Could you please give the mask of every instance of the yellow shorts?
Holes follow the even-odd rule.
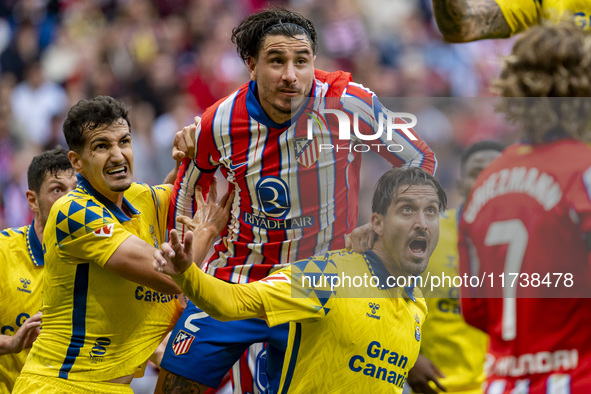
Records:
[[[97,394],[109,394],[122,393],[133,394],[133,390],[131,389],[129,384],[123,384],[99,382],[86,382],[67,380],[64,379],[24,373],[22,373],[17,379],[13,390],[13,394],[34,394],[38,393],[49,394],[86,394],[90,393]]]

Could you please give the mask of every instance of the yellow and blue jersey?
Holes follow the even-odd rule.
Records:
[[[122,210],[95,190],[86,179],[79,175],[77,188],[57,201],[52,208],[44,233],[45,262],[42,330],[31,351],[22,372],[81,381],[105,381],[131,374],[143,369],[148,358],[174,324],[181,311],[177,296],[163,294],[125,279],[105,269],[104,265],[124,240],[133,234],[157,248],[164,240],[166,229],[166,214],[170,198],[170,188],[166,186],[155,187],[134,183],[124,194],[123,206],[131,215],[125,215]]]
[[[272,327],[290,321],[289,338],[279,393],[337,392],[394,392],[401,393],[409,371],[416,361],[419,351],[421,335],[421,326],[426,314],[426,306],[418,289],[406,288],[371,287],[368,282],[355,286],[356,278],[369,278],[375,276],[385,280],[387,273],[385,266],[373,252],[362,254],[341,250],[298,262],[258,282],[253,283],[262,299],[268,324]],[[321,282],[335,276],[344,279],[344,286],[331,289],[330,284]],[[354,278],[350,286],[346,282],[346,277]]]
[[[432,293],[426,287],[423,291],[429,311],[428,316],[423,326],[423,337],[421,347],[421,354],[428,358],[442,371],[446,378],[437,379],[451,392],[482,393],[481,387],[485,379],[484,366],[488,337],[485,333],[467,324],[461,314],[459,299],[459,290],[445,282],[445,286],[434,288]],[[440,235],[438,244],[429,261],[427,269],[423,274],[423,278],[437,276],[441,279],[443,275],[452,278],[459,275],[458,266],[458,253],[457,210],[449,210],[440,217]]]
[[[44,259],[42,246],[35,232],[34,221],[31,225],[18,228],[7,229],[0,232],[0,276],[2,280],[0,287],[0,334],[5,335],[14,335],[26,320],[40,310],[42,302],[42,286]],[[15,381],[19,374],[30,350],[26,349],[19,353],[0,355],[0,394],[6,394],[11,392]]]
[[[539,24],[541,20],[547,20],[553,22],[557,22],[565,18],[572,18],[576,25],[587,30],[591,30],[591,2],[585,0],[496,0],[507,22],[511,29],[511,34],[515,34],[535,25]]]

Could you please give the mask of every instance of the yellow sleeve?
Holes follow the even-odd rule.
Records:
[[[185,295],[196,305],[212,317],[218,320],[225,321],[264,317],[263,304],[261,298],[255,288],[250,284],[232,284],[225,282],[203,272],[193,263],[190,268],[180,275],[173,275],[172,278],[182,290]]]
[[[538,2],[531,0],[495,0],[499,6],[511,30],[511,34],[513,35],[539,23],[541,16],[541,11]]]
[[[311,282],[315,279],[322,282],[322,274],[317,275],[313,278],[309,277],[307,282],[303,279],[306,272],[301,269],[301,262],[296,262],[288,267],[273,274],[257,282],[251,284],[257,291],[263,302],[267,323],[271,327],[288,322],[299,322],[307,320],[315,320],[324,317],[330,310],[330,299],[331,292],[322,287],[314,287]]]
[[[104,266],[116,249],[132,234],[113,218],[108,211],[90,200],[74,200],[68,201],[59,207],[59,211],[56,217],[56,227],[46,226],[45,231],[55,231],[56,240],[58,245],[56,249],[59,256],[66,262],[74,264],[92,262]]]
[[[203,272],[194,263],[190,268],[180,275],[172,276],[173,279],[182,290],[184,294],[200,308],[214,318],[223,321],[257,318],[265,319],[270,327],[288,322],[322,318],[330,311],[330,292],[318,287],[307,287],[299,281],[302,273],[297,262],[290,266],[271,275],[257,282],[246,284],[229,284]],[[296,267],[294,280],[292,273],[292,266]]]

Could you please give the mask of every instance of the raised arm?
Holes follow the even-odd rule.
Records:
[[[219,164],[212,163],[213,154],[216,150],[211,129],[211,122],[203,122],[196,116],[195,124],[187,126],[175,136],[175,149],[173,149],[173,156],[177,161],[181,160],[174,184],[168,217],[168,229],[176,228],[180,235],[182,241],[186,228],[176,218],[182,216],[192,217],[195,212],[194,208],[195,196],[195,186],[200,186],[203,192],[207,194],[210,183]],[[182,146],[186,145],[186,153]],[[198,152],[195,146],[199,146]]]
[[[511,29],[500,8],[495,0],[432,0],[433,8],[436,21],[440,31],[446,41],[456,43],[473,41],[482,39],[505,38],[511,36]]]
[[[190,264],[187,270],[172,277],[189,299],[210,316],[221,321],[239,320],[253,318],[266,318],[263,301],[253,284],[230,284],[218,279],[203,272],[194,264]],[[171,244],[164,244],[162,250],[154,256],[157,262],[163,263],[173,249],[176,249],[176,253],[182,253],[173,243],[179,240],[175,230],[171,230]],[[185,244],[189,250],[192,233],[188,232],[185,236]],[[173,232],[176,240],[172,239]],[[173,264],[166,262],[169,266]]]
[[[290,321],[299,321],[322,318],[329,308],[321,308],[326,304],[313,297],[305,297],[307,293],[300,288],[299,283],[292,289],[291,266],[277,272],[260,281],[247,284],[230,284],[204,273],[192,262],[201,260],[213,241],[225,227],[228,220],[235,192],[225,194],[220,203],[216,203],[216,186],[214,181],[210,190],[207,203],[203,200],[200,188],[195,189],[197,208],[197,212],[192,219],[182,217],[178,219],[189,229],[182,243],[176,230],[170,230],[170,243],[164,243],[161,249],[154,252],[153,267],[155,271],[170,275],[183,291],[185,295],[210,316],[223,321],[256,318],[265,319],[270,327]],[[293,297],[294,291],[302,296]]]
[[[185,126],[182,130],[175,133],[173,145],[172,156],[176,163],[175,167],[171,171],[166,177],[163,183],[173,186],[175,182],[179,168],[183,159],[187,158],[191,159],[195,157],[196,132],[197,128],[200,125],[201,117],[195,116],[193,125]]]
[[[419,167],[432,174],[436,173],[437,161],[434,153],[413,128],[414,123],[409,123],[409,119],[400,119],[400,113],[397,114],[384,106],[372,91],[357,83],[350,82],[340,100],[344,111],[350,113],[358,115],[358,129],[353,138],[356,143],[367,143],[357,133],[371,139],[369,143],[372,147],[382,146],[376,150],[378,154],[391,163],[393,167]],[[383,124],[392,121],[396,124],[396,126]]]

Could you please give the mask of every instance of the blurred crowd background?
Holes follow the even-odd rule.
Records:
[[[283,6],[300,12],[314,22],[319,35],[319,52],[315,66],[328,71],[343,70],[352,72],[354,79],[373,90],[380,97],[488,97],[491,80],[498,74],[501,56],[509,53],[513,40],[493,40],[451,46],[443,41],[433,20],[430,0],[294,0],[274,1],[252,0],[1,0],[0,5],[0,229],[28,224],[32,218],[24,193],[27,189],[26,170],[32,157],[44,149],[65,144],[61,128],[67,109],[81,99],[107,94],[123,100],[130,108],[135,159],[134,173],[136,180],[156,184],[162,181],[173,165],[170,155],[174,133],[189,123],[206,108],[248,80],[248,73],[230,40],[231,29],[248,14],[268,6]],[[455,185],[459,152],[469,144],[485,138],[509,141],[512,137],[490,106],[449,112],[429,106],[415,109],[422,113],[416,130],[438,155],[439,167],[437,175],[451,194],[452,206],[457,198],[452,191]],[[368,155],[364,172],[378,176],[385,170],[383,162]],[[362,193],[371,195],[375,177],[363,177]]]

